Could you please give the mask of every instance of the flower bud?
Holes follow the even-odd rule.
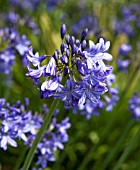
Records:
[[[70,37],[70,42],[69,42],[71,46],[73,46],[75,41],[75,37],[73,36]]]
[[[63,64],[67,64],[68,63],[68,59],[66,55],[63,55],[61,58],[61,60]]]
[[[70,35],[66,35],[66,41],[69,46],[70,43]]]
[[[64,69],[64,75],[66,76],[68,74],[69,70],[68,66],[65,66]]]
[[[86,48],[86,43],[87,45],[86,40],[83,40],[81,44],[82,51],[83,50]]]
[[[88,31],[87,27],[85,30],[84,29],[81,35],[81,41],[83,41],[87,35]]]
[[[60,48],[61,50],[62,55],[64,53],[65,45],[63,44],[61,44]]]
[[[53,55],[53,57],[57,63],[58,58],[58,54],[57,50],[56,50]]]
[[[66,33],[66,25],[64,23],[61,27],[61,28],[60,30],[62,41]]]

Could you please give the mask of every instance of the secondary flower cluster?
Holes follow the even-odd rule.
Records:
[[[18,146],[17,141],[17,139],[24,141],[24,144],[31,146],[35,138],[37,133],[42,125],[43,121],[42,115],[37,114],[32,114],[32,112],[27,109],[29,102],[28,98],[25,99],[25,103],[24,105],[19,102],[21,101],[18,101],[13,105],[8,104],[5,99],[1,98],[0,101],[0,117],[1,121],[0,132],[0,148],[6,150],[9,144],[13,147],[17,147]],[[69,118],[66,118],[59,123],[57,123],[57,121],[55,117],[55,114],[59,114],[57,109],[54,114],[53,121],[50,125],[49,129],[47,130],[38,146],[36,154],[38,158],[36,165],[45,168],[47,165],[47,161],[53,161],[55,160],[54,153],[58,148],[62,149],[64,148],[63,143],[67,142],[68,140],[68,136],[67,131],[70,127]],[[43,111],[45,114],[49,111],[47,107],[43,107]]]
[[[23,62],[23,64],[27,64],[25,62],[25,54],[27,51],[29,47],[30,41],[26,39],[26,36],[24,35],[20,36],[18,32],[14,29],[11,29],[7,27],[0,29],[0,33],[1,47],[2,47],[3,45],[4,49],[0,50],[0,73],[2,73],[9,74],[12,68],[12,67],[15,63],[15,56],[17,52],[19,53],[20,57]],[[6,49],[5,47],[6,45]]]
[[[112,56],[107,52],[110,46],[110,42],[108,40],[107,42],[102,38],[100,38],[98,43],[94,44],[91,40],[85,40],[88,32],[87,28],[82,32],[80,41],[73,36],[66,35],[66,28],[65,24],[63,24],[60,31],[62,40],[62,44],[60,46],[60,50],[56,50],[50,58],[49,62],[46,66],[43,61],[49,57],[45,56],[40,57],[38,53],[33,54],[32,46],[27,54],[28,66],[28,72],[26,75],[31,77],[35,83],[39,85],[39,87],[41,98],[48,98],[52,96],[57,99],[62,100],[67,108],[82,106],[89,100],[93,103],[97,103],[99,99],[102,94],[108,91],[105,81],[107,77],[111,74],[112,67],[108,65],[105,65],[104,61],[112,61]]]
[[[33,135],[35,135],[36,134],[38,129],[41,127],[42,121],[41,117],[39,116],[33,116],[30,111],[28,112],[26,112],[26,108],[28,105],[28,99],[25,99],[25,105],[21,105],[20,102],[21,101],[18,101],[13,105],[12,106],[8,103],[7,103],[5,99],[1,98],[0,101],[0,117],[1,121],[0,132],[0,148],[2,148],[5,150],[7,149],[7,145],[10,145],[14,147],[17,147],[17,142],[14,140],[18,138],[26,142],[28,141],[28,138],[26,134]]]
[[[140,119],[140,98],[138,94],[138,92],[135,92],[133,97],[129,100],[129,110],[130,110],[132,114],[132,118],[133,116],[138,122]]]

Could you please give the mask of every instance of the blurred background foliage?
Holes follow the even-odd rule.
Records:
[[[103,37],[111,42],[110,52],[113,56],[113,60],[111,64],[114,68],[113,72],[116,76],[116,80],[115,84],[119,89],[119,100],[111,113],[104,110],[100,111],[100,116],[94,116],[89,120],[84,116],[79,113],[75,114],[70,111],[64,109],[62,102],[60,106],[59,120],[69,115],[72,126],[68,133],[69,133],[69,142],[65,144],[65,149],[62,151],[57,151],[56,156],[57,160],[55,162],[49,163],[47,168],[44,170],[140,170],[140,123],[132,119],[130,111],[128,109],[128,101],[133,95],[135,90],[140,91],[140,70],[140,49],[139,51],[140,35],[139,28],[133,22],[133,27],[135,34],[134,36],[130,36],[125,32],[118,32],[114,27],[114,22],[124,21],[122,14],[122,8],[128,8],[132,3],[132,1],[126,0],[98,0],[58,0],[53,4],[51,0],[41,1],[39,3],[34,9],[29,8],[25,8],[19,5],[15,5],[11,0],[0,1],[1,24],[0,25],[2,27],[8,26],[3,17],[11,11],[16,12],[21,18],[30,17],[34,20],[39,30],[39,34],[36,34],[24,24],[22,19],[18,23],[11,23],[10,27],[16,27],[20,34],[26,34],[27,39],[31,41],[31,46],[42,55],[47,54],[53,55],[54,51],[59,48],[61,41],[59,29],[64,22],[67,27],[67,32],[77,37],[80,37],[82,30],[87,27],[89,31],[88,37],[96,43],[100,37]],[[25,76],[27,69],[22,66],[22,62],[17,54],[16,63],[9,75],[0,74],[0,97],[6,98],[9,102],[13,103],[19,100],[23,101],[26,96],[30,99],[30,110],[41,112],[42,104],[47,103],[48,107],[52,100],[50,99],[40,99],[39,92],[34,86],[31,80]],[[0,149],[0,170],[7,170],[14,169],[19,162],[23,162],[26,153],[29,148],[22,147],[22,142],[19,148],[15,148],[9,147],[6,152]],[[131,45],[132,49],[128,57],[132,60],[132,61],[125,73],[118,71],[118,66],[116,65],[116,61],[119,57],[119,49],[121,44],[128,43]],[[139,0],[135,0],[133,3],[140,6]]]

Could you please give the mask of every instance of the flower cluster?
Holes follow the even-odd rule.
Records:
[[[28,72],[26,75],[31,77],[35,83],[39,85],[40,92],[41,98],[48,98],[52,96],[57,99],[62,100],[67,108],[82,106],[89,100],[93,103],[98,103],[99,99],[102,94],[108,91],[105,81],[107,77],[111,74],[112,70],[112,66],[104,64],[104,61],[112,61],[112,56],[107,52],[110,46],[110,42],[108,40],[107,42],[102,38],[100,38],[98,43],[94,45],[94,42],[90,40],[85,40],[88,32],[87,28],[82,32],[80,41],[73,36],[66,35],[66,28],[65,24],[63,24],[60,31],[62,40],[62,44],[60,46],[60,50],[56,50],[52,56],[51,56],[48,64],[44,65],[42,61],[49,58],[46,56],[42,56],[40,57],[38,53],[33,54],[32,46],[27,54],[28,66]]]
[[[132,115],[132,117],[136,119],[138,122],[140,119],[140,99],[138,93],[139,92],[135,92],[133,97],[131,97],[131,99],[129,101],[129,110],[131,111]]]
[[[33,114],[30,110],[29,112],[27,108],[29,104],[29,102],[28,98],[25,98],[25,100],[24,105],[19,102],[21,101],[18,101],[13,105],[8,104],[5,99],[1,98],[0,101],[0,117],[1,121],[0,132],[0,148],[7,150],[8,145],[11,145],[12,147],[16,147],[18,146],[17,141],[17,139],[25,141],[24,142],[24,144],[31,146],[36,136],[38,131],[42,125],[43,121],[42,115],[38,114],[39,113]],[[59,113],[57,109],[54,114],[53,120],[49,128],[45,133],[41,141],[38,145],[36,154],[38,158],[38,160],[36,163],[37,166],[42,166],[44,169],[47,165],[47,161],[53,161],[55,160],[54,153],[58,148],[63,149],[64,148],[63,143],[67,142],[68,140],[68,136],[67,131],[70,127],[69,118],[66,118],[59,123],[58,124],[55,115]],[[43,107],[43,112],[48,112],[48,108],[47,107]]]
[[[26,142],[28,141],[28,138],[26,134],[33,135],[35,135],[36,134],[38,129],[41,127],[42,121],[41,117],[39,116],[33,116],[30,111],[28,112],[26,112],[26,107],[27,107],[29,103],[28,99],[25,99],[25,105],[21,105],[19,100],[13,105],[8,104],[5,99],[1,98],[0,101],[0,117],[1,121],[0,134],[0,148],[2,148],[5,150],[7,149],[7,145],[10,145],[14,147],[17,147],[17,141],[16,143],[15,139],[20,139]]]
[[[0,72],[7,74],[10,72],[12,67],[15,63],[15,57],[17,52],[18,52],[20,57],[23,62],[23,64],[26,64],[25,55],[29,47],[30,41],[26,39],[26,36],[24,35],[20,36],[18,32],[14,29],[11,29],[7,27],[3,28],[1,28],[0,31],[1,46],[4,46],[4,48],[5,49],[0,50]],[[6,46],[8,47],[5,48],[5,45]]]

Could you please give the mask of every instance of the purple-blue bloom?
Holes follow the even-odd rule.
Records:
[[[0,148],[2,148],[5,150],[6,150],[8,145],[10,145],[16,147],[17,147],[17,142],[15,142],[15,138],[16,140],[17,138],[26,142],[27,142],[28,138],[26,137],[33,134],[37,135],[36,134],[38,130],[41,126],[42,122],[42,118],[40,116],[36,116],[32,115],[30,111],[27,110],[26,112],[25,108],[27,107],[27,104],[23,105],[21,105],[19,101],[16,104],[12,105],[11,105],[5,101],[7,100],[1,99],[0,100],[1,105],[0,110],[1,125],[0,130]],[[27,99],[26,100],[27,102]]]
[[[54,94],[57,90],[59,86],[59,84],[57,78],[53,77],[53,78],[47,81],[43,82],[43,84],[41,86],[41,92],[40,90],[41,94],[41,97],[44,98],[48,98]]]
[[[111,74],[112,70],[111,66],[105,64],[104,61],[111,61],[113,56],[108,53],[107,52],[110,46],[110,42],[106,41],[102,38],[100,38],[98,43],[94,44],[90,39],[88,48],[88,40],[85,39],[88,33],[88,29],[87,28],[82,32],[80,41],[73,36],[66,35],[66,27],[64,23],[60,30],[62,40],[62,44],[60,46],[60,50],[56,50],[53,56],[50,57],[50,60],[47,65],[41,63],[47,58],[42,56],[40,57],[38,53],[33,54],[32,48],[31,47],[26,55],[28,62],[28,72],[26,75],[31,77],[35,82],[36,78],[40,83],[38,84],[40,91],[41,98],[46,98],[53,97],[60,100],[64,101],[65,108],[77,107],[86,103],[87,99],[94,103],[98,101],[100,97],[103,93],[107,92],[106,81],[107,77]]]

